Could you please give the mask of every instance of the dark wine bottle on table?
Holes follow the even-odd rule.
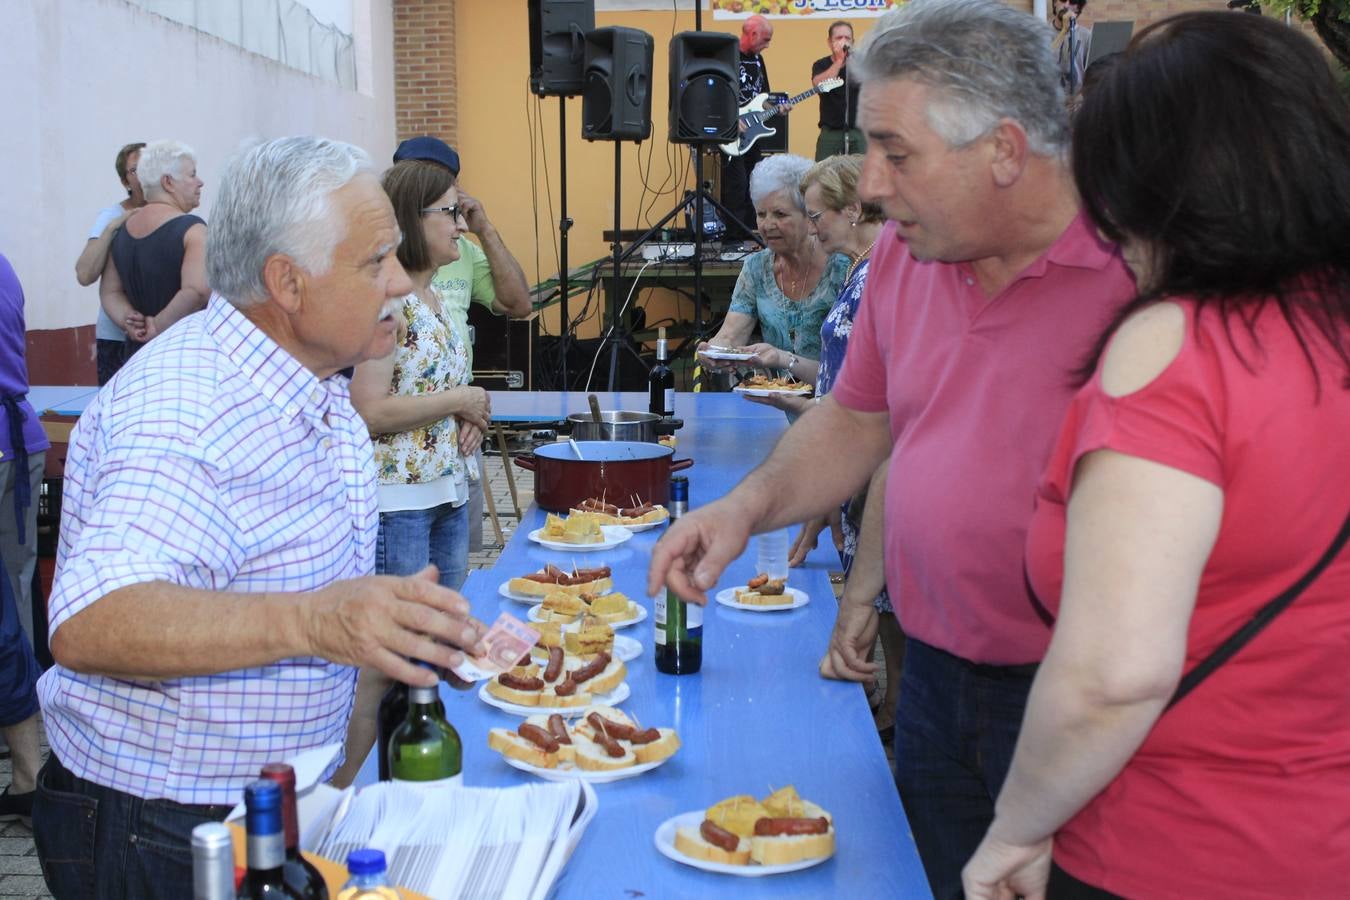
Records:
[[[311,900],[328,900],[328,891],[323,877],[314,865],[304,858],[300,851],[295,771],[289,764],[277,763],[263,766],[259,777],[276,783],[282,791],[282,815],[285,856],[283,875],[286,884],[297,896]]]
[[[438,687],[407,686],[408,707],[405,719],[392,734],[388,749],[389,771],[393,780],[433,785],[462,784],[462,745],[459,735],[446,720],[444,707],[439,698]]]
[[[701,669],[702,653],[702,632],[703,608],[696,604],[686,603],[668,588],[665,595],[655,600],[655,616],[654,655],[656,669],[662,673],[679,675],[696,673]]]
[[[649,373],[649,411],[653,414],[664,417],[672,417],[674,413],[674,373],[667,363],[668,355],[668,347],[665,328],[661,327],[658,332],[657,349],[657,361]]]
[[[302,898],[285,883],[284,870],[286,858],[282,814],[281,789],[275,782],[258,779],[245,787],[247,850],[247,871],[238,893],[240,900],[263,900],[267,898]]]

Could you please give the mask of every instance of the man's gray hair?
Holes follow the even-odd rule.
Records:
[[[142,186],[143,193],[148,197],[162,195],[161,179],[166,175],[181,179],[196,160],[196,156],[192,148],[180,142],[171,140],[157,140],[148,143],[142,148],[140,157],[136,167],[136,175]]]
[[[1050,48],[1053,32],[1047,23],[997,0],[914,0],[881,18],[849,60],[849,77],[865,82],[908,78],[938,90],[927,111],[928,122],[950,147],[960,147],[989,132],[1003,118],[1018,122],[1028,135],[1031,152],[1042,156],[1063,155],[1069,144],[1069,128],[1059,70]]]
[[[362,149],[342,142],[312,137],[291,137],[268,141],[247,149],[226,164],[208,228],[206,267],[210,288],[240,308],[266,300],[263,266],[273,254],[285,254],[313,275],[324,275],[331,266],[334,248],[345,238],[346,225],[332,202],[332,195],[362,173],[374,171],[369,157]]]
[[[791,154],[776,154],[763,159],[752,171],[749,186],[749,192],[753,205],[758,206],[761,200],[776,192],[782,191],[789,197],[799,211],[805,212],[804,198],[800,186],[801,178],[813,163],[804,157]]]

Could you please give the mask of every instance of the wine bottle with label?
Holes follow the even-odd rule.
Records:
[[[649,372],[649,410],[652,414],[668,418],[674,416],[674,399],[675,387],[673,370],[667,365],[668,353],[668,346],[666,338],[666,331],[663,326],[658,332],[657,349],[657,362]]]
[[[238,893],[240,900],[263,900],[267,898],[296,898],[301,896],[290,889],[284,880],[285,850],[280,787],[272,781],[258,780],[245,786],[247,850],[247,871]]]
[[[393,734],[407,717],[409,705],[409,688],[407,684],[395,681],[386,692],[382,699],[377,712],[377,739],[375,748],[378,766],[378,781],[388,781],[392,777],[389,768],[389,746]],[[446,711],[438,694],[436,702],[439,713],[443,719]]]
[[[462,783],[462,744],[458,733],[446,720],[444,707],[439,698],[438,687],[408,686],[408,709],[405,719],[391,735],[388,750],[389,771],[393,780],[433,785],[457,785]]]
[[[295,771],[290,764],[275,763],[263,766],[259,777],[276,783],[282,791],[282,818],[286,860],[283,869],[284,880],[296,896],[312,900],[328,900],[329,895],[324,878],[315,866],[300,853]]]
[[[662,673],[679,675],[696,673],[701,669],[703,608],[696,604],[686,603],[668,588],[664,597],[657,597],[654,603],[655,612],[654,656],[656,669]]]

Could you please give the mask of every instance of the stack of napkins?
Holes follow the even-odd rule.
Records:
[[[376,783],[357,792],[350,788],[342,791],[318,781],[341,747],[333,746],[312,750],[288,761],[296,768],[301,848],[343,864],[351,850],[367,847],[383,850],[388,861],[390,881],[439,900],[466,898],[545,898],[596,812],[599,803],[593,788],[584,782],[534,783],[507,788],[425,787],[403,782]],[[230,814],[229,821],[244,816],[242,803]]]
[[[391,881],[436,898],[545,898],[597,808],[594,789],[582,782],[527,784],[509,788],[421,787],[406,783],[388,782],[367,786],[341,807],[316,851],[329,859],[344,860],[350,851],[366,846],[385,851]]]

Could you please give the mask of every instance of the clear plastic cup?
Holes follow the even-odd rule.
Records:
[[[788,578],[788,561],[790,542],[790,534],[787,528],[760,534],[756,539],[757,559],[756,567],[757,573],[766,574],[770,579]]]

